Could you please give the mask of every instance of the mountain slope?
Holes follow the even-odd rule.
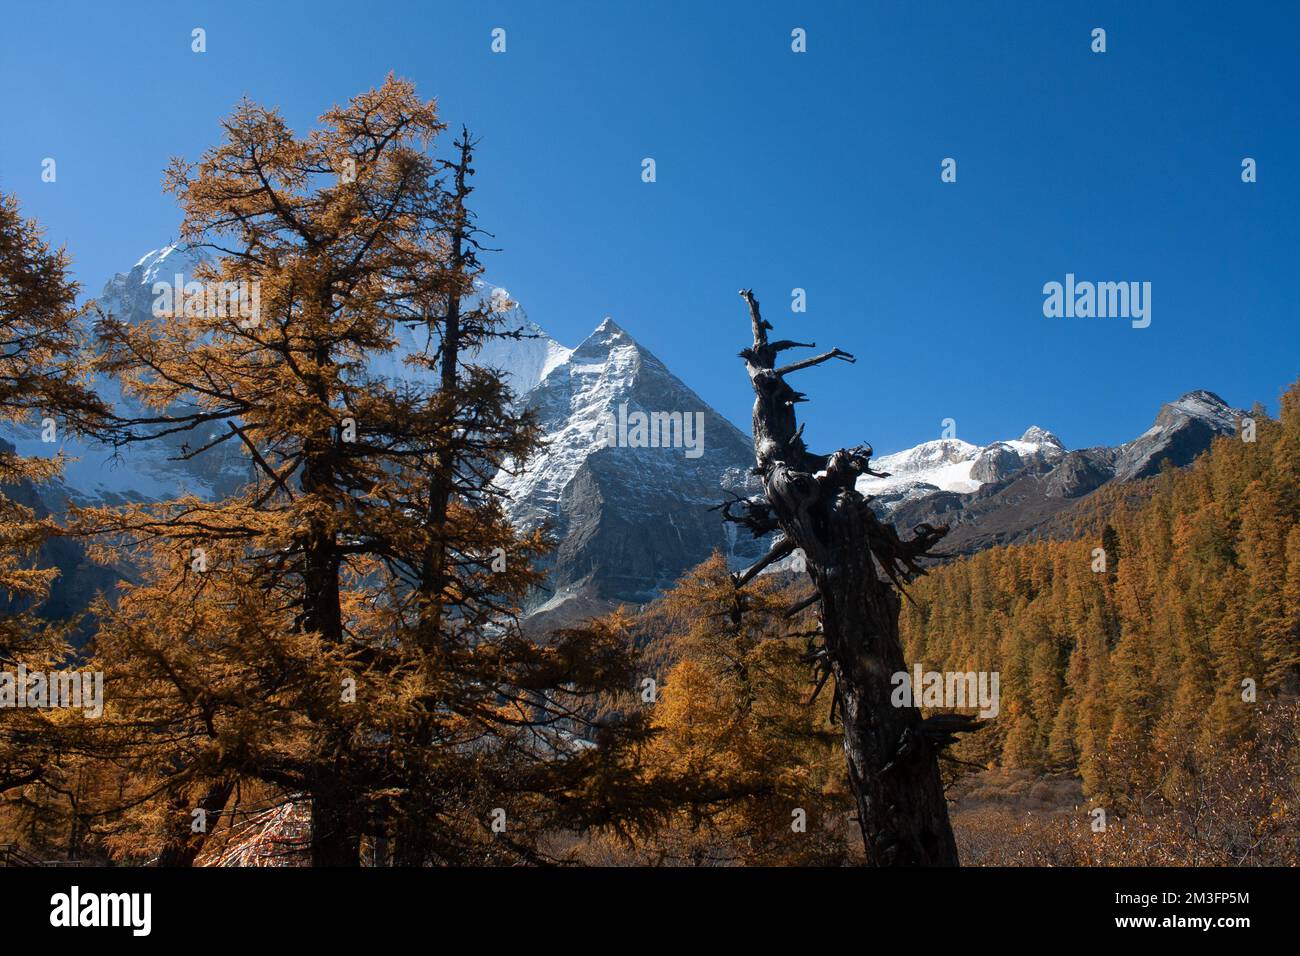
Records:
[[[549,564],[551,593],[539,596],[531,611],[553,616],[562,606],[589,607],[617,601],[644,602],[718,548],[735,563],[751,561],[763,553],[763,545],[735,532],[711,509],[726,498],[728,490],[751,495],[757,487],[749,473],[753,460],[750,440],[715,411],[613,321],[608,319],[551,371],[526,398],[526,405],[538,415],[549,446],[516,476],[504,474],[498,479],[511,493],[510,516],[523,526],[549,525],[559,544]],[[636,446],[635,427],[637,416],[678,416],[701,427],[668,435],[681,437],[679,447]],[[700,440],[698,447],[687,447],[687,438]]]

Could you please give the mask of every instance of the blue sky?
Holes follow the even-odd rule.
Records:
[[[752,285],[780,334],[854,351],[860,362],[800,373],[810,443],[819,450],[867,439],[882,453],[939,436],[942,418],[956,419],[958,436],[977,443],[1017,436],[1031,423],[1053,429],[1070,448],[1126,440],[1148,427],[1162,401],[1205,387],[1239,405],[1268,404],[1298,375],[1296,313],[1300,295],[1300,87],[1296,57],[1298,3],[654,2],[318,2],[306,3],[10,3],[0,44],[0,183],[71,252],[87,292],[175,235],[180,212],[158,186],[169,155],[197,158],[241,95],[281,108],[295,129],[394,70],[439,101],[444,120],[480,135],[478,212],[503,249],[489,270],[555,338],[573,346],[609,314],[721,412],[746,429],[751,395],[736,353],[748,336],[739,288]],[[1138,331],[1121,319],[1044,318],[1042,285],[1070,272],[1085,280],[1152,282],[1152,325]],[[790,314],[792,288],[807,289],[807,314]],[[1258,183],[1241,183],[1241,160],[1257,159]],[[42,158],[57,159],[58,182],[40,182]],[[1107,53],[1090,52],[1092,28],[1106,28]],[[939,181],[943,158],[957,159],[957,183]],[[190,52],[192,28],[207,30],[207,53]],[[790,51],[792,28],[806,29],[808,53]],[[506,28],[507,53],[490,52],[494,27]],[[657,183],[641,182],[642,158],[656,159]]]

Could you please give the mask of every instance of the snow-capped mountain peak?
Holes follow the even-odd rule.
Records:
[[[199,252],[173,243],[145,253],[128,272],[119,273],[107,282],[97,301],[104,312],[127,321],[142,319],[152,316],[152,306],[156,297],[153,291],[154,283],[173,284],[179,274],[182,282],[188,281],[194,269],[205,257]]]
[[[1172,425],[1180,419],[1197,419],[1226,432],[1232,432],[1238,427],[1242,412],[1229,406],[1220,396],[1207,390],[1194,390],[1163,406],[1150,432]]]
[[[888,474],[886,478],[861,475],[856,486],[863,494],[887,501],[895,501],[920,496],[939,490],[962,492],[975,491],[980,483],[971,480],[970,469],[980,448],[967,442],[953,438],[927,441],[907,450],[874,458],[872,464],[874,470]]]
[[[726,499],[729,491],[746,495],[756,491],[749,438],[709,406],[613,320],[608,317],[538,384],[525,400],[547,435],[546,447],[513,475],[503,471],[497,480],[510,494],[509,514],[521,526],[549,525],[560,546],[550,559],[550,581],[555,596],[533,610],[568,613],[610,600],[647,600],[715,548],[740,563],[750,562],[763,552],[763,543],[738,535],[709,510]],[[686,423],[697,446],[689,449],[665,438],[683,434]],[[653,442],[637,441],[631,421],[649,425]],[[676,421],[678,432],[662,423]]]
[[[1231,407],[1218,395],[1207,390],[1195,390],[1162,407],[1152,426],[1136,439],[1115,448],[1114,472],[1116,479],[1127,480],[1149,476],[1158,472],[1163,461],[1167,459],[1176,465],[1185,464],[1208,446],[1213,436],[1235,434],[1246,412]]]
[[[1052,433],[1035,425],[1029,427],[1021,437],[1018,442],[1028,445],[1048,445],[1063,449],[1065,449],[1059,438]]]
[[[615,337],[624,336],[630,339],[632,337],[609,316],[606,316],[596,328],[593,332],[593,335],[602,335]]]
[[[1002,480],[1017,472],[1050,464],[1065,454],[1064,446],[1055,435],[1037,426],[1030,426],[1020,438],[995,442],[982,447],[954,438],[926,441],[910,449],[873,459],[873,469],[890,474],[888,478],[860,477],[857,487],[862,493],[873,496],[883,504],[892,505],[940,491],[964,494],[973,492],[986,484]]]

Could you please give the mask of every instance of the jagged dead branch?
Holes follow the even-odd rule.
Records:
[[[765,556],[748,569],[741,573],[732,575],[736,588],[742,588],[766,568],[791,554],[795,549],[794,543],[786,537],[782,536],[777,538]]]
[[[756,538],[761,538],[779,530],[779,524],[766,501],[762,497],[744,498],[731,491],[732,499],[715,506],[708,510],[720,511],[725,521],[743,526]],[[735,512],[737,508],[743,509],[739,513]]]
[[[802,611],[816,603],[820,600],[820,594],[815,591],[806,597],[801,599],[787,609],[784,616],[788,618],[792,618],[798,615]]]

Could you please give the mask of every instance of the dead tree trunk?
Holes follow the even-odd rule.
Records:
[[[898,634],[899,598],[895,587],[920,570],[915,561],[927,554],[948,528],[916,527],[913,538],[904,542],[892,527],[879,521],[854,485],[859,474],[871,474],[869,444],[821,457],[807,452],[793,406],[805,398],[784,380],[790,373],[836,359],[854,362],[853,356],[838,349],[778,367],[779,353],[792,348],[812,348],[812,343],[767,340],[770,324],[761,318],[758,302],[749,290],[740,292],[750,310],[754,343],[741,352],[754,390],[753,431],[757,468],[766,496],[725,506],[724,517],[747,526],[757,535],[781,531],[773,552],[801,549],[819,601],[821,643],[812,656],[824,675],[835,678],[836,712],[842,722],[849,780],[854,793],[867,861],[871,865],[957,865],[958,859],[938,767],[938,751],[973,721],[950,714],[924,721],[916,708],[892,706],[893,674],[907,670]],[[736,578],[739,587],[749,578],[744,573]]]

